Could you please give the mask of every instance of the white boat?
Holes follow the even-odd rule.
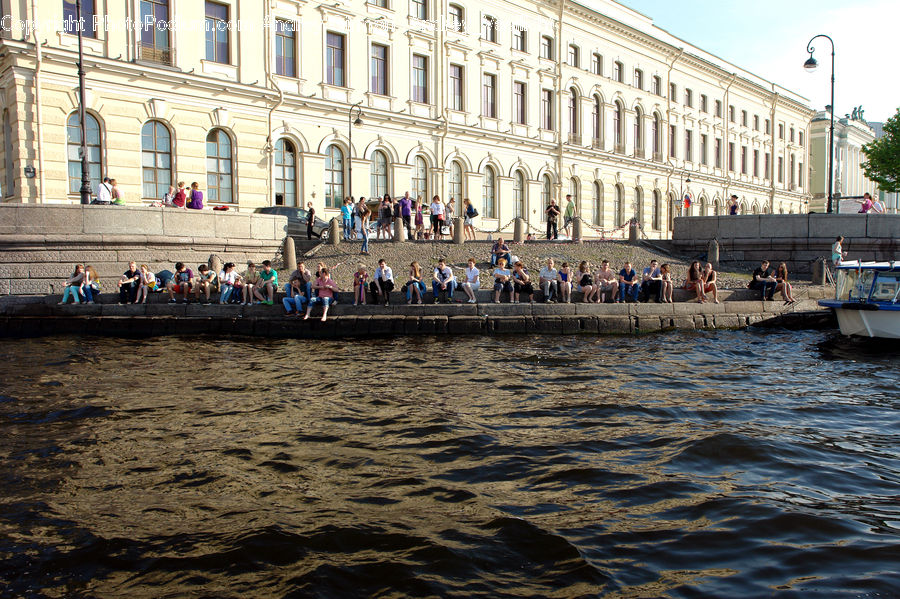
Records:
[[[833,308],[841,331],[843,335],[895,339],[900,339],[900,267],[900,262],[855,262],[844,262],[837,267],[836,292],[834,299],[818,301],[819,306]]]

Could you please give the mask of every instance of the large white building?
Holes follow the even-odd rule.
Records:
[[[507,229],[517,215],[539,229],[548,199],[573,194],[591,234],[610,233],[635,216],[649,237],[666,237],[688,194],[693,215],[720,212],[731,193],[739,196],[745,212],[805,212],[811,111],[804,98],[699,49],[654,26],[651,19],[609,0],[590,3],[489,0],[325,0],[124,0],[112,2],[86,1],[87,151],[93,187],[105,173],[117,179],[126,201],[137,204],[159,199],[172,181],[199,182],[209,202],[244,210],[274,204],[312,202],[324,217],[336,215],[343,196],[395,194],[469,198],[479,210],[482,230]],[[77,202],[80,185],[77,44],[68,0],[3,1],[5,21],[0,42],[0,97],[4,202]]]

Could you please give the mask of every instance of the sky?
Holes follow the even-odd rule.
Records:
[[[822,110],[830,101],[831,46],[827,39],[819,38],[813,44],[819,67],[814,73],[807,73],[802,67],[808,56],[806,45],[815,34],[831,35],[835,43],[835,115],[843,116],[862,104],[866,121],[883,121],[895,114],[900,104],[900,54],[897,43],[900,0],[855,0],[851,2],[831,0],[755,0],[751,2],[729,0],[617,0],[622,4],[652,18],[656,26],[698,47],[765,79],[778,84],[808,99],[813,108]]]

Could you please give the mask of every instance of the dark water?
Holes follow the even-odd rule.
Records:
[[[828,333],[748,332],[676,333],[642,338],[413,338],[361,343],[163,338],[144,341],[63,338],[6,342],[0,351],[0,597],[768,597],[887,597],[900,595],[900,358],[894,345],[868,351]]]

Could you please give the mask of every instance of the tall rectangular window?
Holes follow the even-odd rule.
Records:
[[[230,64],[229,15],[229,6],[218,3],[207,1],[205,5],[205,28],[206,50],[206,60],[208,61],[226,64]]]
[[[492,16],[488,15],[484,15],[482,19],[482,40],[495,43],[497,42],[497,34],[496,19]]]
[[[746,110],[742,110],[741,113],[741,124],[744,128],[748,126],[748,113]]]
[[[671,101],[676,102],[677,102],[677,85],[674,83],[670,83],[669,90],[669,97]]]
[[[721,118],[722,116],[722,103],[720,100],[716,100],[715,103],[715,116]]]
[[[728,170],[734,173],[735,169],[735,145],[733,142],[729,142],[728,147]]]
[[[296,65],[296,46],[295,23],[291,21],[277,20],[275,30],[276,70],[276,74],[288,77],[296,77],[297,72]]]
[[[770,153],[766,152],[764,158],[764,179],[771,179],[771,166]]]
[[[755,131],[759,131],[759,117],[758,115],[754,115],[753,120],[753,130]]]
[[[514,105],[515,115],[514,113],[515,122],[522,125],[527,124],[527,103],[526,82],[515,81],[514,84]]]
[[[784,183],[784,158],[780,156],[778,158],[778,183]]]
[[[454,4],[450,4],[448,7],[448,15],[447,26],[449,31],[463,32],[464,28],[464,11],[461,6]]]
[[[768,135],[771,133],[771,123],[769,119],[765,119],[765,134]]]
[[[345,86],[345,39],[344,35],[332,32],[328,32],[326,38],[326,83],[332,85],[341,87]]]
[[[660,97],[662,94],[661,78],[658,76],[654,76],[652,79],[651,93]]]
[[[542,92],[541,104],[542,110],[542,128],[546,130],[554,130],[553,107],[553,90],[544,89]]]
[[[785,136],[784,125],[783,123],[779,123],[778,126],[778,139],[783,140],[784,140]]]
[[[450,64],[450,109],[460,111],[464,110],[464,67],[460,65]]]
[[[700,98],[700,111],[704,113],[708,113],[708,99],[707,95],[701,93]]]
[[[388,49],[386,46],[378,44],[372,44],[371,49],[371,81],[370,92],[380,95],[388,95],[387,74]]]
[[[669,157],[676,158],[676,125],[669,125]]]
[[[573,44],[570,44],[568,48],[567,64],[572,67],[579,68],[580,66],[580,55],[579,48]]]
[[[624,67],[622,63],[618,61],[613,62],[613,72],[612,77],[616,82],[624,83]]]
[[[753,177],[759,177],[759,159],[760,157],[759,150],[753,150]]]
[[[546,59],[553,60],[553,39],[548,36],[541,36],[541,46],[540,57]]]
[[[170,47],[170,39],[168,26],[169,16],[169,0],[141,0],[140,6],[141,16],[141,59],[155,60],[153,56],[148,56],[148,50],[159,52],[167,51]],[[64,12],[67,17],[69,10],[69,3],[64,1]],[[86,4],[83,0],[82,5],[82,13]],[[93,0],[89,0],[89,4],[93,5]],[[74,12],[74,6],[70,9]]]
[[[643,90],[643,72],[639,69],[635,69],[634,74],[634,87],[638,89]]]
[[[703,165],[708,165],[708,135],[704,134],[701,134],[700,139],[700,163]]]
[[[420,55],[414,54],[412,58],[413,68],[413,76],[412,101],[420,103],[428,103],[427,68],[427,57]]]
[[[692,150],[692,130],[685,130],[685,151],[684,160],[689,161],[693,161]]]
[[[411,0],[411,16],[420,20],[427,20],[428,16],[427,5],[427,0]]]
[[[722,140],[719,138],[715,138],[715,168],[722,168]]]
[[[742,145],[741,150],[741,174],[748,175],[747,154],[747,147]]]
[[[82,0],[81,5],[82,28],[76,18],[76,6],[74,2],[70,0],[62,0],[63,8],[63,29],[65,33],[70,34],[77,35],[80,27],[84,36],[92,38],[97,38],[97,29],[95,25],[96,8],[95,7],[95,0]]]
[[[592,56],[592,67],[591,69],[593,74],[603,76],[603,57],[598,53],[594,53]]]
[[[735,108],[733,105],[729,105],[728,112],[728,118],[729,122],[734,123],[736,122],[736,113]]]
[[[693,99],[692,90],[690,89],[686,89],[685,92],[685,102],[684,102],[687,107],[693,107]]]
[[[801,147],[804,146],[804,132],[799,130],[798,135],[798,142]]]
[[[497,94],[496,83],[497,77],[493,74],[485,74],[483,78],[483,115],[490,118],[497,118],[497,107],[496,100]]]
[[[527,45],[526,30],[523,26],[512,26],[512,33],[513,49],[522,52],[527,52]]]

